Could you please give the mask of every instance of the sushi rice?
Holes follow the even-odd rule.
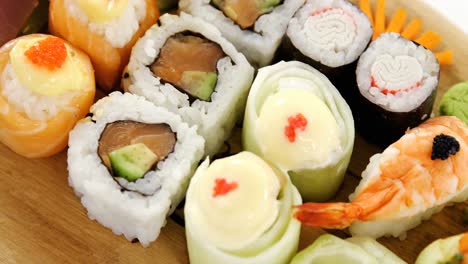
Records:
[[[125,8],[120,16],[109,21],[103,22],[92,22],[85,12],[80,7],[76,0],[64,0],[64,3],[70,15],[77,19],[83,24],[87,24],[89,29],[93,32],[104,36],[107,41],[116,48],[124,47],[132,38],[139,28],[139,22],[145,18],[146,12],[146,0],[128,0]]]
[[[176,115],[154,105],[139,96],[115,92],[97,102],[91,109],[93,116],[80,122],[70,134],[68,157],[69,183],[81,200],[82,204],[88,211],[88,216],[109,228],[118,235],[122,234],[129,240],[138,239],[141,244],[146,246],[157,238],[161,228],[165,223],[166,216],[172,213],[183,198],[190,178],[203,155],[204,140],[196,132],[196,128],[188,126]],[[121,120],[130,120],[145,123],[167,123],[177,135],[177,142],[173,152],[164,160],[157,163],[157,170],[148,172],[143,178],[131,183],[123,179],[115,181],[97,154],[100,136],[107,124]]]
[[[124,77],[123,82],[131,83],[126,89],[131,93],[143,96],[158,106],[164,107],[169,110],[182,116],[183,120],[189,124],[198,126],[200,135],[206,139],[205,155],[212,155],[216,154],[228,138],[235,123],[243,114],[248,92],[253,78],[254,70],[243,55],[236,51],[235,47],[227,41],[215,27],[200,19],[181,12],[180,16],[166,14],[160,18],[161,26],[155,25],[146,32],[145,36],[138,41],[133,50],[127,70],[128,78]],[[228,56],[219,60],[217,65],[218,77],[216,86],[209,102],[198,100],[190,104],[188,95],[178,90],[168,83],[163,83],[159,77],[154,75],[148,66],[154,62],[167,39],[176,34],[187,31],[199,34],[220,45],[223,51]]]

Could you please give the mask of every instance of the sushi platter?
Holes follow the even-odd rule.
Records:
[[[159,0],[91,1],[77,0],[38,0],[24,5],[25,14],[7,14],[0,10],[11,29],[0,31],[0,83],[0,263],[238,263],[291,263],[295,264],[322,263],[468,263],[468,71],[467,34],[421,0],[345,0],[257,0],[254,6],[247,0],[178,0]],[[338,31],[329,35],[319,32],[323,27]],[[1,9],[10,7],[0,2]]]

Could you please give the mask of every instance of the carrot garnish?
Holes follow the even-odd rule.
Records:
[[[441,39],[440,35],[437,34],[432,31],[427,31],[420,37],[416,40],[417,43],[423,46],[428,49],[432,50],[440,43]]]
[[[213,197],[215,198],[218,196],[223,196],[234,190],[238,188],[238,184],[235,182],[228,183],[224,178],[219,178],[215,180],[215,185],[213,189]]]
[[[453,51],[451,50],[448,50],[444,51],[435,53],[435,55],[441,65],[448,65],[453,63]]]
[[[24,54],[32,63],[40,67],[43,67],[51,71],[61,68],[67,57],[67,52],[64,41],[59,38],[55,37],[48,37],[39,41],[34,45],[29,48]]]
[[[377,0],[377,6],[375,12],[374,34],[373,37],[374,40],[380,36],[381,34],[385,32],[385,0]]]
[[[401,35],[405,38],[410,40],[414,40],[421,30],[422,28],[422,21],[419,19],[413,19],[406,27],[403,31]]]
[[[359,5],[360,8],[364,14],[366,14],[370,22],[372,27],[374,27],[374,23],[373,18],[372,11],[371,7],[370,2],[369,0],[360,0]]]
[[[401,8],[399,8],[395,13],[393,17],[389,23],[388,27],[386,31],[389,32],[391,32],[400,33],[402,30],[407,17],[407,13],[405,9]]]
[[[465,254],[467,254],[468,252],[468,233],[465,233],[462,237],[459,242],[459,249],[460,253]]]

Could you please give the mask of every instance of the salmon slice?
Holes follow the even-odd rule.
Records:
[[[49,29],[51,33],[68,41],[85,52],[89,55],[96,71],[96,80],[99,86],[105,91],[109,91],[118,86],[122,71],[128,62],[132,48],[136,42],[146,31],[150,27],[157,22],[159,15],[159,11],[154,0],[146,0],[146,17],[139,23],[140,27],[131,40],[123,48],[115,48],[101,35],[90,31],[85,23],[83,24],[68,13],[65,5],[64,0],[51,0],[49,10]]]
[[[153,73],[158,76],[164,81],[172,84],[182,91],[187,93],[192,96],[204,100],[209,98],[200,98],[194,90],[198,89],[193,83],[195,78],[186,78],[186,76],[195,73],[202,78],[207,76],[211,73],[217,73],[217,62],[222,58],[226,56],[222,49],[218,44],[198,36],[191,35],[177,34],[167,40],[162,48],[158,58],[150,67]],[[216,81],[209,83],[208,89],[213,90]],[[217,75],[213,77],[216,80]]]
[[[109,157],[111,152],[133,144],[142,143],[146,145],[158,158],[157,162],[166,158],[174,149],[176,141],[176,135],[167,124],[148,124],[132,121],[118,121],[107,125],[103,132],[99,141],[98,153],[101,159],[106,166],[111,170],[111,163]]]
[[[262,15],[271,11],[275,6],[279,5],[281,1],[275,0],[214,0],[213,3],[224,12],[224,14],[230,18],[235,22],[243,29],[251,28],[255,23],[258,18]]]
[[[92,64],[87,55],[77,49],[74,50],[75,58],[83,63],[86,69],[84,73],[86,77],[86,84],[80,92],[79,96],[76,96],[70,100],[67,109],[62,109],[53,117],[44,121],[30,119],[26,114],[14,111],[14,107],[10,105],[7,99],[3,95],[3,83],[0,81],[0,141],[17,153],[28,158],[37,158],[51,156],[61,151],[67,146],[68,140],[68,134],[73,128],[78,120],[86,116],[94,100],[95,90],[95,83]],[[15,39],[4,45],[0,50],[0,75],[4,70],[5,66],[9,63],[9,54],[11,50],[20,39],[33,38],[43,35],[34,34]]]

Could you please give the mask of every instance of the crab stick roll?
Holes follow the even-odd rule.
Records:
[[[417,259],[415,263],[418,264],[428,264],[451,263],[457,263],[464,264],[468,259],[468,233],[458,235],[442,239],[438,239],[426,247],[420,254]]]
[[[304,200],[323,201],[331,198],[340,187],[349,162],[354,142],[354,128],[353,117],[349,107],[336,89],[325,76],[310,66],[300,62],[293,61],[280,63],[260,69],[249,94],[244,120],[243,137],[243,145],[246,150],[253,152],[276,165],[280,169],[288,173]]]
[[[233,156],[217,160],[210,164],[208,159],[200,165],[191,181],[187,194],[185,208],[185,224],[189,258],[191,264],[222,263],[227,264],[288,263],[297,251],[300,232],[300,224],[292,216],[294,210],[293,206],[302,203],[301,198],[295,187],[290,182],[287,176],[267,163],[259,157],[249,152],[242,152]]]
[[[159,106],[164,107],[182,116],[183,120],[193,125],[197,125],[200,133],[206,140],[206,155],[213,155],[222,147],[223,143],[229,136],[237,120],[242,116],[247,96],[253,77],[253,69],[244,56],[235,49],[220,33],[215,27],[198,18],[182,13],[180,17],[168,14],[161,17],[161,26],[156,25],[149,30],[144,37],[139,40],[134,49],[128,66],[123,76],[122,82],[126,91],[143,96]]]
[[[29,158],[37,158],[50,156],[59,152],[66,147],[70,130],[74,127],[76,122],[85,116],[94,100],[95,86],[93,68],[87,55],[59,38],[49,35],[35,34],[18,38],[7,43],[0,49],[0,141],[15,152]]]
[[[109,91],[118,86],[123,69],[127,64],[133,46],[149,27],[156,23],[159,16],[159,12],[155,0],[95,0],[91,1],[85,0],[51,0],[49,10],[49,29],[54,35],[62,37],[89,55],[96,71],[96,80],[100,88]]]
[[[352,91],[356,76],[355,72],[358,59],[370,42],[373,34],[373,31],[369,19],[357,6],[346,0],[308,0],[296,13],[289,22],[286,34],[283,39],[280,57],[286,60],[298,60],[306,63],[314,67],[327,76],[347,100]]]
[[[179,8],[184,11],[202,19],[216,26],[228,40],[234,44],[239,51],[243,53],[252,64],[257,67],[261,67],[270,64],[285,32],[288,22],[297,10],[304,2],[304,0],[195,0],[181,0],[179,3]]]
[[[401,137],[407,129],[417,126],[430,117],[437,91],[440,67],[436,58],[432,52],[394,33],[385,33],[373,42],[360,58],[357,69],[358,101],[354,110],[359,131],[366,139],[383,146],[387,145]]]
[[[330,234],[326,234],[321,236],[308,247],[296,255],[290,264],[308,264],[315,263],[319,264],[326,263],[366,264],[406,264],[406,262],[402,260],[392,252],[372,238],[364,237],[355,237],[344,240]]]
[[[157,238],[167,216],[172,213],[184,196],[190,178],[203,155],[204,140],[196,132],[196,128],[188,126],[176,115],[147,101],[143,97],[115,92],[95,103],[91,109],[91,117],[81,120],[70,134],[68,158],[69,183],[79,197],[90,218],[97,221],[118,235],[123,235],[130,241],[137,239],[144,247]]]
[[[381,153],[370,158],[370,162],[362,175],[362,179],[354,193],[350,195],[350,202],[318,203],[308,203],[301,205],[295,216],[304,224],[312,226],[330,229],[343,229],[349,227],[350,233],[354,236],[368,236],[374,238],[385,236],[392,236],[404,239],[407,231],[415,227],[445,207],[455,202],[465,202],[468,198],[468,127],[460,120],[455,117],[442,116],[430,119],[421,125],[409,131],[400,139],[391,145]]]

